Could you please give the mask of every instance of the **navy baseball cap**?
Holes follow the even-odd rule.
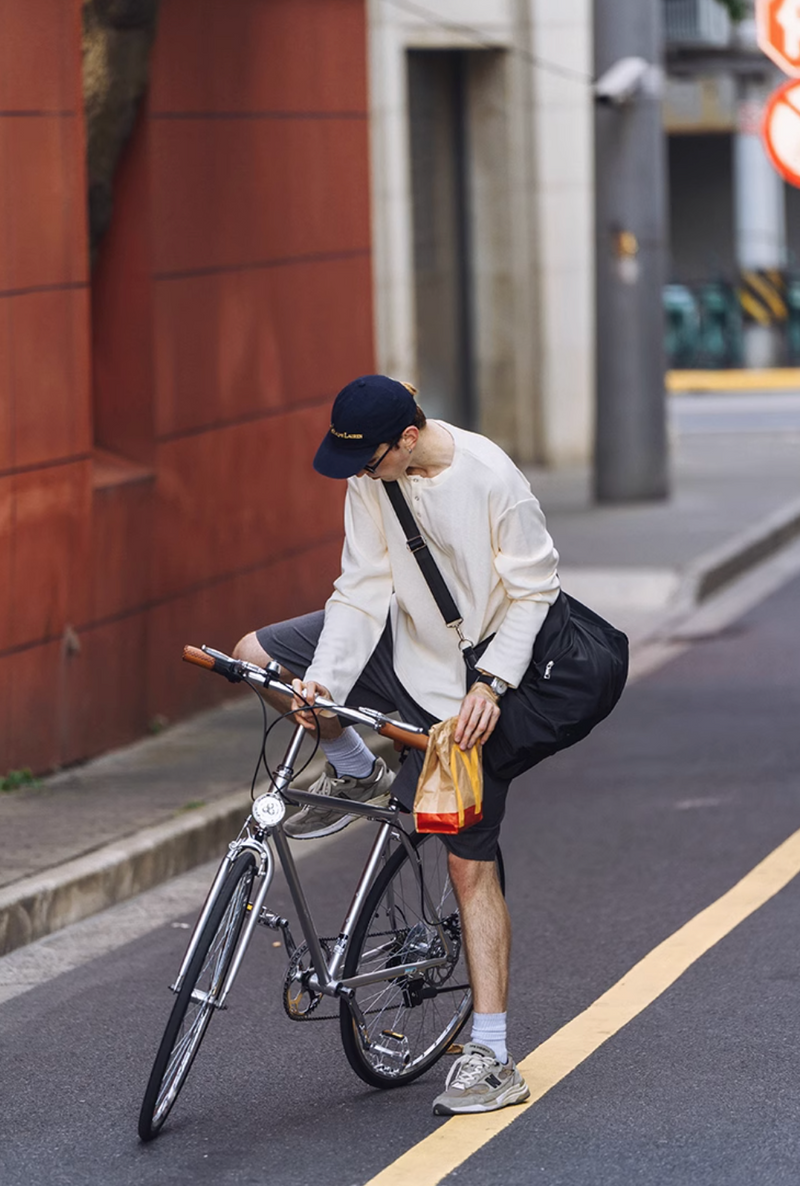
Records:
[[[403,383],[383,375],[366,375],[353,380],[338,393],[332,408],[330,428],[317,451],[313,464],[316,471],[327,477],[343,479],[354,476],[368,464],[380,444],[395,442],[414,421],[417,408],[413,395]]]

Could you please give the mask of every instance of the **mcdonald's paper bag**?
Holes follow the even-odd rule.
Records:
[[[452,834],[457,833],[482,819],[483,782],[481,745],[477,744],[463,752],[453,740],[458,718],[453,717],[431,726],[425,759],[417,787],[414,805],[415,828],[418,832]]]

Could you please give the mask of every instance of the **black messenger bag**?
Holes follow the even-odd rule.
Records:
[[[502,698],[500,719],[484,750],[484,759],[497,777],[511,780],[542,760],[582,739],[613,710],[622,693],[628,673],[628,637],[578,601],[561,591],[550,609],[536,637],[530,664],[517,688],[511,688]],[[416,560],[447,625],[456,629],[467,668],[467,687],[474,682],[480,657],[491,641],[491,636],[474,646],[464,639],[460,629],[462,618],[397,482],[383,483]]]
[[[625,635],[578,601],[561,591],[549,611],[534,643],[532,660],[518,687],[508,691],[502,699],[500,721],[487,745],[487,758],[491,748],[491,766],[498,777],[511,779],[531,768],[543,759],[581,740],[612,711],[623,691],[628,671],[628,641]]]

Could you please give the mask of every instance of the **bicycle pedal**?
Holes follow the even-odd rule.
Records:
[[[459,1056],[463,1054],[464,1048],[462,1044],[457,1043],[453,1043],[446,1049],[445,1054],[448,1055]]]

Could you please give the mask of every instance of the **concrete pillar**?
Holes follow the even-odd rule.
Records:
[[[739,83],[738,130],[734,137],[733,166],[736,257],[739,270],[784,269],[787,263],[785,202],[783,181],[770,163],[760,137],[760,121],[767,88],[762,80],[744,79]],[[744,360],[746,366],[757,368],[777,365],[780,360],[780,332],[777,326],[749,322],[744,327]]]
[[[598,105],[595,116],[596,174],[596,241],[597,411],[594,488],[598,503],[622,503],[667,498],[669,485],[665,405],[662,289],[665,269],[666,208],[666,158],[660,98],[651,85],[620,106]],[[657,68],[662,62],[662,6],[659,0],[595,0],[595,70],[598,78],[624,57],[640,57]]]

